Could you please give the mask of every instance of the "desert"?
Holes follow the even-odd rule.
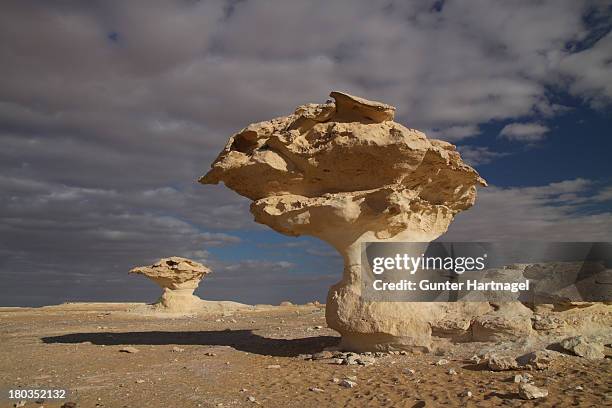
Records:
[[[257,306],[230,314],[196,315],[180,317],[146,316],[130,311],[144,305],[134,304],[75,303],[39,308],[1,308],[0,388],[40,388],[67,389],[67,399],[34,402],[2,401],[0,406],[59,407],[68,402],[75,402],[77,407],[309,407],[332,406],[359,407],[409,407],[464,406],[468,407],[519,406],[557,407],[562,406],[598,407],[610,405],[610,347],[603,348],[606,358],[590,359],[565,351],[547,351],[545,345],[524,341],[452,343],[440,337],[431,353],[386,352],[350,353],[338,351],[339,335],[325,326],[324,305]],[[520,394],[519,387],[523,379],[548,392],[546,399],[525,400]],[[511,358],[489,360],[491,356],[522,356],[534,351],[547,356],[538,356],[539,366],[519,365]]]

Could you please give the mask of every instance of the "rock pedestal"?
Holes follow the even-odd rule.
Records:
[[[443,234],[456,214],[472,206],[476,196],[476,186],[486,184],[476,171],[462,161],[454,146],[443,141],[429,139],[420,131],[407,128],[393,121],[395,108],[382,103],[370,101],[340,92],[332,92],[333,103],[301,105],[290,115],[250,125],[231,137],[207,174],[200,179],[201,184],[215,184],[222,181],[228,187],[252,200],[251,209],[256,221],[290,236],[311,235],[330,243],[343,257],[345,266],[342,280],[330,288],[327,301],[326,316],[328,325],[342,334],[342,347],[356,351],[394,349],[428,348],[431,340],[431,322],[442,318],[453,307],[470,316],[483,304],[393,303],[365,301],[361,297],[360,246],[363,242],[386,241],[429,242]]]
[[[133,268],[130,273],[140,274],[145,276],[156,282],[163,289],[163,293],[154,306],[165,311],[174,312],[187,312],[199,309],[203,300],[193,294],[203,276],[211,272],[210,269],[199,263],[185,258],[177,257],[170,257],[161,259],[153,265]]]

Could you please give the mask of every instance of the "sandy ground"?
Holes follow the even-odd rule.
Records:
[[[61,401],[27,402],[24,407],[58,407],[68,401],[75,402],[77,407],[301,407],[425,407],[448,406],[485,407],[493,406],[590,407],[612,406],[612,380],[611,359],[592,361],[565,355],[544,371],[531,371],[537,385],[549,389],[548,398],[531,401],[519,400],[513,376],[524,371],[494,372],[468,361],[469,356],[491,346],[487,344],[440,345],[435,353],[406,355],[383,355],[371,366],[336,365],[329,359],[313,361],[304,360],[299,354],[315,353],[338,344],[337,333],[325,327],[324,309],[314,306],[275,307],[237,313],[232,316],[161,318],[128,313],[126,304],[75,304],[34,309],[0,308],[0,407],[13,407],[16,402],[7,400],[7,390],[11,388],[65,388],[69,390],[69,399]],[[344,388],[332,379],[351,378],[357,385],[353,388]],[[125,346],[137,347],[138,353],[119,352]],[[449,364],[440,366],[433,364],[442,358],[449,360]],[[471,397],[459,396],[469,389]],[[457,374],[448,374],[451,367]]]

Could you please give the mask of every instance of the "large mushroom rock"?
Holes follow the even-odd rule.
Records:
[[[250,125],[231,137],[208,173],[198,181],[205,184],[216,184],[222,180],[227,187],[252,200],[251,209],[256,221],[290,236],[311,235],[326,241],[336,248],[343,257],[345,264],[342,280],[330,289],[327,300],[326,315],[328,325],[342,334],[342,346],[347,349],[364,350],[395,348],[427,348],[431,340],[431,322],[442,319],[450,307],[439,303],[392,303],[367,301],[361,298],[360,247],[361,242],[388,241],[430,242],[446,231],[455,214],[472,206],[476,196],[476,185],[487,185],[476,171],[462,161],[454,146],[444,141],[429,139],[420,131],[407,128],[393,121],[395,108],[386,104],[370,101],[340,92],[331,92],[334,102],[301,105],[290,115]],[[488,304],[476,303],[456,306],[467,314],[488,311]]]
[[[203,276],[211,272],[209,268],[199,263],[189,259],[180,257],[161,258],[159,261],[149,266],[142,266],[131,269],[130,273],[140,274],[149,278],[154,281],[164,289],[160,299],[153,305],[165,311],[178,312],[186,312],[195,310],[201,307],[202,300],[193,294]]]

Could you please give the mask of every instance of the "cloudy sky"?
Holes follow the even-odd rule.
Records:
[[[397,121],[458,145],[465,159],[474,165],[491,186],[480,190],[476,207],[458,216],[445,238],[457,240],[546,240],[565,241],[612,240],[612,184],[610,151],[612,147],[612,6],[610,1],[553,0],[549,1],[483,0],[457,1],[286,0],[72,1],[8,0],[0,8],[0,305],[35,305],[82,300],[153,300],[160,290],[142,277],[125,275],[129,269],[164,256],[179,255],[205,261],[215,272],[197,290],[201,297],[259,303],[324,299],[329,285],[339,279],[342,263],[329,247],[311,238],[287,238],[252,222],[247,200],[221,186],[203,186],[196,183],[232,133],[252,122],[290,113],[298,104],[324,101],[331,90],[341,90],[397,106]]]

